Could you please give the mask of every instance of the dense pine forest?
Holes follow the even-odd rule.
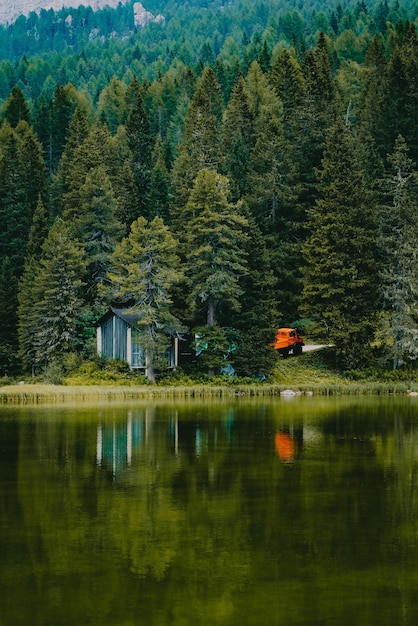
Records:
[[[269,345],[278,326],[301,326],[311,338],[335,345],[336,366],[346,372],[374,366],[409,372],[416,367],[418,352],[418,55],[417,2],[341,3],[250,1],[230,2],[199,0],[182,3],[149,1],[145,9],[164,15],[165,20],[139,29],[133,23],[132,3],[95,13],[87,8],[40,12],[0,28],[0,376],[46,373],[53,368],[66,372],[96,358],[95,324],[111,304],[137,312],[151,379],[161,371],[170,336],[197,336],[206,346],[193,368],[211,372],[230,362],[240,376],[268,375],[278,357]]]

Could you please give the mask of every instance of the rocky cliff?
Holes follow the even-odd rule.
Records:
[[[96,11],[107,6],[114,8],[118,7],[119,2],[126,3],[126,0],[0,0],[0,24],[11,24],[21,15],[27,16],[32,12],[38,12],[42,9],[58,11],[64,7],[78,7],[79,5],[90,6]],[[138,27],[144,26],[153,21],[159,22],[164,21],[164,16],[160,15],[154,15],[145,9],[141,3],[137,1],[134,5],[135,26]]]

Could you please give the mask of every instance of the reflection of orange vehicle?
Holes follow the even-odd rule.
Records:
[[[303,337],[300,336],[297,328],[279,328],[276,334],[275,342],[271,344],[283,357],[287,357],[291,351],[295,355],[301,354],[304,344]]]
[[[278,432],[275,436],[275,445],[277,453],[281,461],[289,463],[294,460],[295,450],[295,442],[291,436],[287,433],[282,432]]]

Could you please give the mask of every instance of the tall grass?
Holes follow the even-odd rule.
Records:
[[[254,397],[280,396],[284,392],[290,390],[296,395],[320,395],[324,396],[343,395],[376,395],[405,394],[409,390],[408,385],[400,383],[396,384],[380,383],[354,384],[322,384],[300,385],[291,386],[282,384],[259,384],[227,385],[159,386],[90,386],[32,385],[16,385],[0,388],[0,402],[4,404],[33,404],[90,401],[132,400],[139,399],[168,399]]]

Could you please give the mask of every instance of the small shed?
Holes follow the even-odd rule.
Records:
[[[97,351],[99,355],[105,358],[115,358],[121,360],[126,361],[131,369],[145,369],[146,367],[144,350],[140,346],[141,331],[135,325],[140,318],[140,314],[133,312],[129,309],[111,307],[97,322]],[[168,367],[172,368],[178,366],[178,338],[174,336],[171,340],[171,345],[167,352]]]

